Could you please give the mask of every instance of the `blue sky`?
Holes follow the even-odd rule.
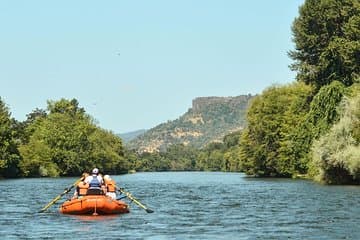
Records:
[[[207,96],[234,96],[251,93],[256,94],[275,83],[283,84],[295,81],[295,73],[290,71],[288,66],[291,62],[286,53],[294,48],[292,41],[291,24],[298,15],[298,8],[305,0],[216,0],[151,0],[113,1],[69,0],[54,1],[42,0],[0,0],[0,96],[10,109],[12,116],[21,121],[26,119],[26,115],[36,108],[46,108],[46,101],[76,98],[89,114],[95,118],[99,126],[117,133],[122,133],[139,129],[147,129],[169,120],[174,120],[189,109],[193,98]]]

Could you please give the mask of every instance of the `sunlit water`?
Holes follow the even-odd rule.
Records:
[[[1,239],[195,239],[360,239],[360,186],[322,186],[310,181],[281,179],[259,179],[247,178],[243,174],[231,173],[189,172],[166,172],[164,173],[140,173],[118,176],[113,176],[114,179],[155,212],[149,214],[133,203],[129,204],[132,211],[128,214],[105,217],[87,217],[63,215],[58,213],[58,207],[67,198],[65,197],[53,206],[45,213],[36,213],[40,209],[74,182],[77,178],[0,180],[0,235]]]

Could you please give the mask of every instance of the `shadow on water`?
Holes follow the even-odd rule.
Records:
[[[94,221],[98,222],[109,221],[113,220],[120,217],[119,216],[119,215],[86,215],[69,215],[69,217],[73,218],[80,221]]]

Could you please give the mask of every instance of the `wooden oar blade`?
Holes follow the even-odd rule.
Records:
[[[38,213],[42,213],[46,211],[46,209],[42,208],[44,209],[39,210]]]
[[[147,208],[145,211],[148,213],[152,213],[155,212],[151,209]]]
[[[131,193],[128,192],[121,188],[116,187],[116,188],[119,192],[124,194],[132,201],[140,207],[144,209],[147,213],[153,213],[154,211],[148,208],[140,202],[135,198],[133,197]]]

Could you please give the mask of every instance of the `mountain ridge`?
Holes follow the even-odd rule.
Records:
[[[138,129],[140,130],[129,131],[131,132],[120,133],[116,135],[119,136],[124,142],[125,143],[126,143],[145,133],[148,130],[144,129]]]
[[[206,97],[199,97],[192,100],[192,107],[185,113],[175,120],[169,121],[160,124],[148,130],[143,134],[137,137],[126,144],[128,148],[133,149],[140,153],[145,152],[154,152],[165,151],[170,145],[179,144],[190,145],[197,148],[201,148],[214,141],[221,141],[225,135],[243,129],[246,124],[246,112],[249,102],[255,96],[249,95],[241,95],[233,97],[218,97],[214,96]]]

